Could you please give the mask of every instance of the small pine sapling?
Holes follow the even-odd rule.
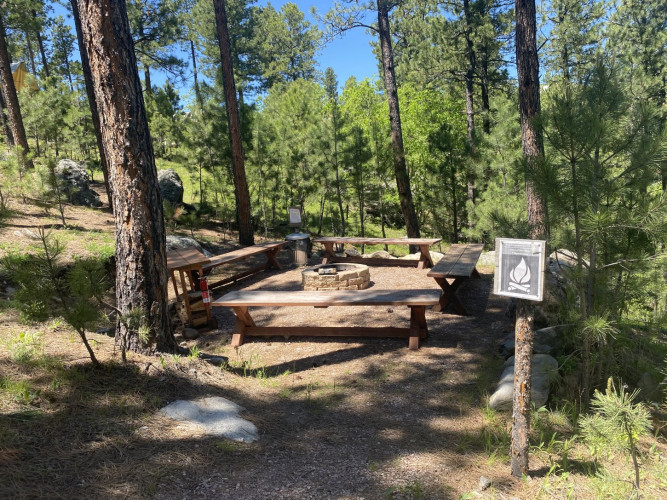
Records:
[[[102,297],[111,287],[102,262],[92,259],[77,260],[69,269],[61,263],[64,248],[60,242],[41,227],[39,231],[41,247],[35,254],[23,255],[10,254],[2,260],[13,282],[17,285],[16,300],[24,318],[35,320],[44,320],[51,316],[61,316],[78,334],[87,350],[93,365],[100,366],[87,338],[86,333],[88,329],[102,318]]]
[[[637,442],[639,437],[646,435],[651,431],[650,413],[642,403],[632,403],[640,391],[636,390],[629,394],[625,392],[625,388],[621,386],[617,392],[611,377],[609,377],[605,393],[596,390],[590,405],[595,413],[582,418],[580,422],[582,434],[596,455],[603,450],[619,449],[631,455],[635,473],[634,488],[638,490],[640,486],[640,473],[638,459],[638,449]]]
[[[65,205],[67,198],[66,188],[64,180],[56,174],[56,164],[53,159],[49,159],[47,165],[37,170],[42,182],[42,200],[44,207],[48,210],[52,205],[56,205],[61,218],[62,225],[66,227],[65,210]]]

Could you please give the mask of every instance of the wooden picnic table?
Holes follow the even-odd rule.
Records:
[[[231,251],[211,257],[208,263],[203,265],[204,272],[208,274],[212,269],[218,266],[246,259],[254,255],[264,254],[266,258],[266,262],[260,265],[233,275],[229,277],[215,282],[208,285],[212,289],[220,286],[240,279],[263,270],[274,269],[283,269],[277,260],[277,255],[287,243],[286,241],[273,241],[271,242],[265,242]]]
[[[418,349],[420,338],[426,338],[428,332],[425,315],[426,306],[434,306],[438,304],[440,293],[437,289],[391,290],[365,289],[361,290],[319,291],[315,292],[305,291],[285,291],[247,290],[230,292],[213,302],[212,306],[224,306],[232,308],[236,316],[231,345],[236,346],[243,345],[245,335],[271,336],[278,335],[288,336],[297,335],[309,336],[384,337],[409,338],[409,349]],[[312,307],[349,306],[389,306],[407,306],[411,310],[409,327],[361,327],[337,326],[333,327],[321,326],[261,327],[256,325],[249,311],[249,307],[291,307],[308,306]]]
[[[275,241],[273,242],[265,242],[213,256],[209,258],[197,249],[192,247],[172,250],[167,253],[167,264],[177,299],[179,295],[177,273],[180,277],[180,284],[183,291],[183,299],[189,324],[196,326],[206,323],[212,323],[209,303],[200,304],[198,299],[194,307],[190,296],[192,292],[199,291],[198,279],[210,273],[215,267],[243,260],[255,255],[264,254],[267,262],[248,270],[242,271],[208,285],[211,290],[215,288],[261,271],[273,268],[282,269],[276,258],[278,253],[286,243],[285,241]],[[206,312],[206,318],[194,317],[195,309]]]
[[[483,244],[454,244],[448,250],[443,257],[426,275],[433,278],[440,286],[443,292],[439,302],[439,308],[442,312],[450,303],[460,315],[468,315],[467,311],[456,296],[457,289],[471,277],[479,278],[480,276],[476,268],[477,262],[483,250]],[[448,278],[454,280],[450,285]]]
[[[180,249],[174,249],[167,252],[167,266],[175,292],[177,301],[180,295],[176,275],[178,272],[180,279],[183,299],[189,324],[196,326],[200,324],[211,322],[211,315],[210,308],[208,303],[201,305],[206,313],[205,318],[193,318],[193,305],[190,299],[190,293],[199,290],[199,286],[196,282],[196,279],[203,276],[203,266],[209,263],[210,259],[197,249],[192,247]]]
[[[321,243],[325,249],[325,253],[323,259],[322,264],[326,264],[330,262],[350,262],[363,263],[367,265],[416,267],[420,269],[433,266],[432,260],[430,256],[430,246],[440,242],[441,238],[379,238],[357,237],[324,237],[313,240],[316,243]],[[365,258],[358,256],[339,257],[335,255],[334,248],[334,244],[371,245],[385,244],[404,245],[412,245],[419,246],[421,254],[419,260],[378,258]]]

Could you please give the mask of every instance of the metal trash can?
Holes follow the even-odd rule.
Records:
[[[300,266],[307,265],[307,261],[311,246],[309,235],[305,233],[293,233],[286,236],[286,238],[290,252],[291,261],[295,264]]]

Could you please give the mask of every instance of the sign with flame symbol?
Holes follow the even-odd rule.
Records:
[[[544,241],[497,238],[496,243],[496,270],[494,280],[494,294],[521,298],[529,300],[541,301],[543,296],[543,274],[545,259],[545,250],[546,246]]]

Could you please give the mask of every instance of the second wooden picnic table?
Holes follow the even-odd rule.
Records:
[[[430,247],[442,240],[438,238],[379,238],[357,237],[322,237],[314,240],[314,243],[321,243],[324,247],[324,255],[322,264],[337,262],[360,262],[368,265],[385,266],[395,266],[416,267],[420,269],[434,266],[430,254]],[[371,245],[414,245],[420,247],[420,256],[419,260],[380,258],[366,258],[354,256],[340,257],[335,255],[334,248],[334,244]]]

